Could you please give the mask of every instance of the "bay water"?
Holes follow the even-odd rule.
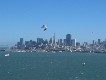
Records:
[[[100,53],[73,53],[65,52],[61,53],[57,52],[58,53],[40,52],[21,52],[23,53],[15,52],[0,52],[0,80],[106,80],[106,54]],[[9,54],[9,56],[5,56],[5,54]]]

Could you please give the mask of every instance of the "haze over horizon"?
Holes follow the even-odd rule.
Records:
[[[106,36],[105,37],[106,31],[106,0],[43,0],[45,1],[39,0],[17,0],[19,1],[13,0],[1,0],[0,3],[0,45],[12,45],[19,41],[19,38],[24,38],[24,40],[36,40],[36,38],[40,37],[46,39],[53,37],[53,33],[55,32],[56,36],[57,39],[62,38],[62,39],[66,38],[66,34],[71,34],[73,39],[75,39],[79,42],[84,42],[84,41],[88,42],[92,42],[92,40],[96,40],[98,39],[105,40]],[[40,27],[44,24],[48,26],[48,30],[47,31],[43,31]]]

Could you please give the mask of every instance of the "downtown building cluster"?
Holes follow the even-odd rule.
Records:
[[[67,34],[65,39],[56,39],[55,34],[54,32],[53,38],[52,36],[49,40],[45,39],[45,40],[42,38],[38,38],[35,40],[24,41],[24,39],[22,38],[20,38],[20,41],[16,43],[17,44],[13,47],[11,47],[12,50],[16,50],[21,51],[21,50],[30,51],[66,51],[67,49],[67,51],[71,50],[72,47],[75,48],[77,47],[78,49],[80,47],[80,43],[75,41],[77,40],[76,39],[72,39],[72,38],[71,34]]]
[[[37,38],[36,40],[24,41],[23,37],[22,39],[21,37],[19,42],[17,42],[17,44],[13,47],[11,47],[11,51],[23,51],[27,52],[25,51],[32,52],[46,52],[44,51],[48,52],[55,51],[59,52],[57,51],[61,52],[66,51],[71,52],[75,51],[73,52],[106,52],[106,39],[105,41],[101,41],[99,38],[98,41],[97,41],[92,40],[94,41],[90,44],[87,43],[89,42],[84,42],[81,46],[80,42],[77,42],[76,39],[72,39],[72,35],[71,34],[67,34],[65,38],[66,39],[56,39],[55,34],[54,32],[53,38],[52,36],[49,40],[45,39],[45,40],[42,38]]]

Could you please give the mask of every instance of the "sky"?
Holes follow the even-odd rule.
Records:
[[[101,40],[105,40],[106,36],[106,0],[0,0],[0,45],[13,45],[18,42],[20,38],[24,38],[25,41],[34,40],[36,41],[36,38],[41,38],[48,39],[52,37],[53,37],[54,32],[56,35],[56,39],[58,39],[62,38],[62,39],[66,38],[66,34],[71,34],[73,39],[75,39],[79,42],[92,42],[92,40],[96,40],[100,38]],[[44,32],[41,28],[41,27],[44,24],[49,28],[45,31]]]

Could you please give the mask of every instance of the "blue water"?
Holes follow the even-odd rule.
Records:
[[[0,52],[0,80],[106,80],[106,54],[86,53],[8,53],[11,55],[5,57],[6,52]],[[82,65],[82,63],[85,63],[85,65]]]

